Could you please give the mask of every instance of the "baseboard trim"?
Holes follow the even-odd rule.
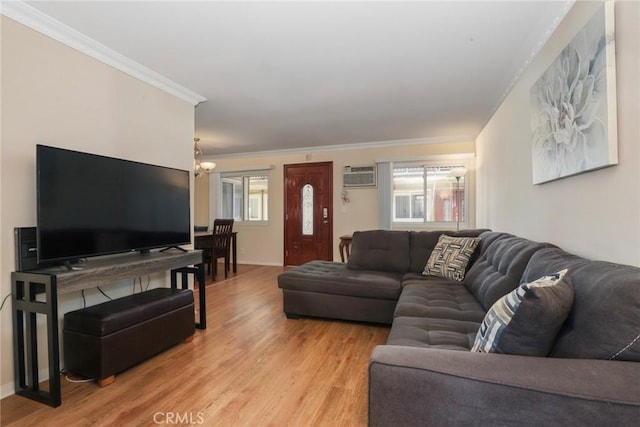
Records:
[[[238,261],[238,265],[250,265],[269,266],[282,267],[284,263],[280,262],[272,262],[254,261],[250,261],[244,260],[242,261]]]

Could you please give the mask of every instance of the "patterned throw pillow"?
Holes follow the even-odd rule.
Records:
[[[440,237],[427,262],[422,274],[436,276],[458,281],[462,281],[466,273],[466,269],[475,249],[480,241],[480,238],[462,237],[452,237],[443,234]]]
[[[555,274],[543,277],[533,282],[522,284],[517,288],[497,301],[487,313],[477,334],[471,351],[501,353],[534,356],[547,356],[551,350],[557,334],[569,313],[573,304],[574,290],[565,269]]]

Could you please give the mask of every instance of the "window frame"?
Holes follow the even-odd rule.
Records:
[[[449,221],[429,221],[428,197],[427,179],[427,175],[424,171],[428,168],[448,168],[465,167],[467,171],[459,189],[463,191],[464,197],[461,201],[463,210],[463,219],[459,223],[460,229],[472,227],[475,221],[469,219],[474,210],[473,204],[475,199],[471,193],[473,177],[473,173],[474,164],[473,159],[452,157],[448,159],[409,161],[397,161],[391,162],[389,178],[390,180],[390,207],[389,205],[391,224],[391,229],[456,229],[457,221],[453,218]],[[394,172],[396,168],[404,168],[410,168],[423,167],[423,188],[422,194],[425,199],[423,216],[423,220],[398,220],[396,217],[395,206],[395,199],[396,195],[403,195],[397,193],[394,189]],[[412,209],[412,199],[415,194],[401,191],[404,195],[408,195],[410,201],[409,206],[410,212]]]
[[[251,170],[249,171],[228,171],[220,173],[220,183],[219,187],[220,201],[220,211],[223,217],[229,217],[234,219],[237,223],[245,225],[269,225],[270,212],[269,193],[271,185],[271,177],[270,170]],[[266,181],[266,190],[261,196],[257,204],[259,207],[261,219],[251,219],[252,210],[250,209],[253,200],[251,192],[251,178],[255,177],[264,177]],[[229,188],[228,185],[233,185],[232,198],[231,200],[233,205],[231,211],[227,210],[229,194],[225,188]],[[236,210],[240,210],[239,215],[236,215]],[[238,192],[235,187],[241,187]]]

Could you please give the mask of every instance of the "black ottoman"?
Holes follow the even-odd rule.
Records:
[[[191,340],[195,331],[193,294],[191,290],[164,288],[158,288],[67,313],[64,317],[64,362],[66,371],[97,379],[101,387],[109,384],[115,380],[115,374],[124,370],[178,343]]]

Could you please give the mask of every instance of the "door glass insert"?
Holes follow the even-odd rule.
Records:
[[[302,235],[313,235],[313,186],[309,184],[305,184],[302,189]]]

